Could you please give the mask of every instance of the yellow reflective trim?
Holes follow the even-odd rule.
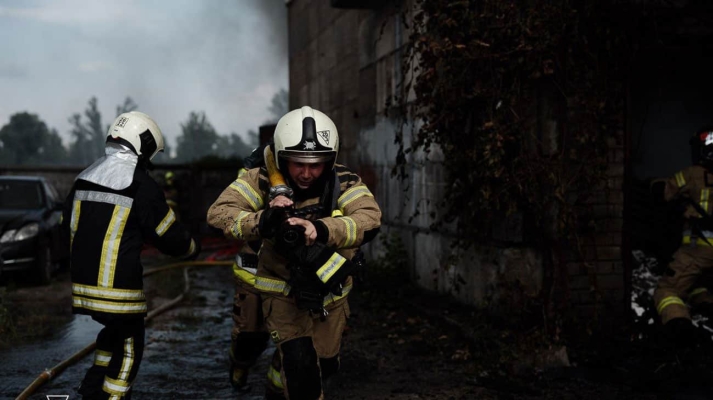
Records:
[[[252,286],[256,286],[256,275],[242,268],[235,263],[233,265],[233,274],[244,282]]]
[[[83,308],[95,311],[124,314],[143,313],[147,312],[147,307],[146,302],[139,302],[129,303],[106,301],[97,300],[85,298],[83,297],[73,296],[73,307]]]
[[[343,212],[341,210],[337,209],[336,209],[332,211],[331,217],[333,217],[334,218],[343,216]]]
[[[265,291],[280,293],[288,295],[291,288],[286,282],[280,280],[267,278],[258,276],[255,276],[256,283],[254,286],[258,289]],[[347,296],[354,285],[350,284],[342,288],[342,295],[338,296],[330,293],[324,297],[323,303],[325,306],[334,302]]]
[[[323,304],[325,306],[334,302],[347,296],[351,290],[353,286],[350,284],[351,285],[345,286],[342,290],[342,295],[337,296],[331,293],[330,293],[326,296],[325,296]]]
[[[350,217],[342,217],[338,219],[345,223],[346,227],[346,236],[344,242],[340,247],[343,248],[347,248],[353,246],[357,239],[357,226],[355,221]]]
[[[360,186],[352,187],[346,191],[339,197],[338,202],[338,208],[343,211],[346,206],[355,200],[361,197],[366,196],[373,197],[373,195],[366,186],[362,185]]]
[[[129,337],[124,340],[124,349],[121,368],[118,376],[118,380],[126,382],[128,387],[129,374],[135,361],[134,337]]]
[[[182,258],[184,257],[188,257],[188,256],[193,254],[196,249],[196,244],[194,240],[194,239],[191,238],[191,240],[188,251],[182,256]]]
[[[95,359],[94,363],[95,365],[104,366],[108,366],[112,356],[112,353],[107,351],[97,350],[95,352]]]
[[[127,393],[130,387],[130,383],[124,380],[117,379],[113,379],[107,376],[104,377],[103,389],[105,392],[119,396],[121,396]]]
[[[247,182],[241,179],[238,179],[232,183],[230,187],[237,191],[246,199],[255,212],[263,207],[263,200],[259,193],[252,188]]]
[[[242,176],[246,173],[247,173],[248,170],[247,169],[243,167],[244,168],[241,168],[238,172],[237,178],[243,177]]]
[[[267,376],[270,382],[276,387],[280,389],[284,389],[284,387],[281,380],[281,375],[279,371],[278,371],[271,365],[268,370]]]
[[[321,281],[325,283],[333,276],[346,261],[346,259],[338,253],[335,252],[323,266],[318,269],[316,273]]]
[[[693,297],[698,295],[704,293],[708,292],[707,288],[696,288],[689,292],[689,297]]]
[[[74,295],[85,296],[98,297],[109,300],[141,301],[145,300],[145,296],[143,290],[139,289],[120,289],[99,287],[72,283],[72,292]]]
[[[675,173],[675,177],[678,187],[683,187],[686,183],[684,176],[682,171]]]
[[[73,203],[73,208],[71,216],[70,225],[70,232],[71,236],[70,241],[70,250],[77,230],[80,215],[81,205],[81,201],[76,199]]]
[[[158,236],[163,236],[170,227],[176,220],[176,217],[173,209],[169,208],[169,211],[163,219],[156,228],[155,231]]]
[[[255,281],[254,287],[259,290],[270,292],[281,293],[287,295],[291,288],[285,281],[274,279],[258,276],[256,276]]]
[[[713,238],[705,238],[709,241],[707,242],[702,238],[696,238],[695,244],[698,245],[713,246]],[[691,236],[687,235],[683,236],[682,243],[685,244],[691,244]]]
[[[242,228],[242,222],[246,217],[250,215],[250,213],[245,211],[240,211],[232,227],[231,228],[231,233],[235,238],[240,239],[244,239]]]
[[[116,263],[123,233],[124,228],[131,208],[115,205],[111,220],[103,241],[98,278],[98,286],[103,287],[112,287],[115,273]]]
[[[705,211],[708,212],[708,202],[710,195],[710,190],[706,188],[705,188],[701,190],[700,203],[701,208]]]
[[[662,311],[667,307],[671,305],[680,305],[685,307],[685,304],[682,299],[676,296],[670,296],[663,299],[662,299],[657,308],[658,315],[662,314]]]

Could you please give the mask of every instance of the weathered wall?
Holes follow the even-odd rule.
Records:
[[[469,304],[515,310],[529,296],[538,296],[543,286],[544,275],[541,257],[536,251],[522,244],[521,219],[500,230],[498,240],[509,245],[501,247],[482,247],[458,255],[450,247],[452,235],[447,228],[440,232],[429,232],[430,212],[446,190],[441,167],[417,154],[410,159],[408,182],[401,182],[391,176],[396,157],[395,134],[399,128],[386,108],[387,100],[396,93],[403,75],[400,50],[408,36],[408,30],[399,22],[400,16],[384,4],[373,9],[338,9],[330,7],[330,2],[313,0],[293,0],[288,2],[290,82],[290,109],[309,105],[326,113],[336,122],[342,142],[340,161],[357,170],[372,190],[383,211],[384,234],[399,234],[408,249],[413,276],[422,287],[449,293]],[[566,264],[571,278],[567,284],[576,303],[591,306],[606,298],[614,308],[622,309],[625,299],[623,267],[621,261],[623,198],[621,188],[623,176],[623,130],[621,140],[612,144],[610,194],[598,200],[595,206],[601,235],[587,252],[596,258],[592,268],[573,262]],[[598,288],[606,290],[604,296],[592,296],[596,285],[591,285],[592,278],[601,277]],[[366,247],[373,257],[382,251],[377,241]],[[404,140],[408,143],[412,126],[403,128]],[[432,154],[431,159],[438,160],[438,154]],[[412,219],[417,209],[421,213]]]

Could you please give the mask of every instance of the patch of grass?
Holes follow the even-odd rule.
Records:
[[[7,302],[4,292],[0,296],[0,348],[7,347],[10,343],[16,339],[17,335],[15,319],[7,306]]]
[[[44,291],[57,295],[46,294],[45,298],[38,295],[33,296],[34,291],[20,293],[19,291],[11,292],[4,291],[0,295],[0,349],[19,343],[27,342],[51,336],[59,326],[65,325],[72,320],[71,307],[71,299],[68,295],[64,297],[57,293],[55,288],[48,288]]]

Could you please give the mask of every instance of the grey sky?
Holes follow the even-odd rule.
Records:
[[[169,143],[175,146],[175,139],[191,111],[203,111],[220,135],[234,132],[244,135],[270,118],[267,108],[273,95],[281,88],[287,88],[286,11],[284,0],[43,0],[0,0],[0,126],[7,123],[11,114],[23,111],[35,113],[51,127],[57,129],[66,146],[69,140],[69,115],[84,110],[91,96],[97,97],[104,124],[110,123],[115,116],[115,108],[128,96],[157,121]]]

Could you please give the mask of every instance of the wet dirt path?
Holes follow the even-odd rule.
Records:
[[[407,400],[497,399],[602,399],[709,398],[710,388],[703,387],[682,391],[689,386],[713,381],[712,375],[683,381],[664,373],[650,373],[656,366],[647,346],[637,350],[624,343],[621,348],[603,348],[604,354],[594,363],[571,351],[571,365],[544,370],[543,360],[552,353],[542,348],[540,340],[519,328],[498,327],[471,308],[458,305],[442,297],[398,285],[400,278],[393,280],[375,275],[350,293],[351,315],[342,345],[342,371],[325,384],[326,398],[344,400],[371,399]],[[228,383],[227,372],[233,288],[231,268],[225,266],[192,268],[190,274],[191,291],[181,304],[153,319],[147,327],[144,358],[134,388],[134,400],[155,399],[261,399],[264,393],[265,372],[274,348],[266,350],[250,377],[252,389],[249,393],[235,393]],[[94,340],[99,325],[80,315],[49,339],[0,351],[0,399],[14,399],[44,369],[53,366]],[[76,388],[93,359],[88,356],[39,389],[30,399],[45,400],[48,395],[68,395],[70,399],[77,399]],[[150,309],[178,295],[183,289],[182,273],[175,271],[147,280],[147,296],[151,301]]]
[[[228,352],[232,322],[231,316],[233,289],[231,268],[223,266],[193,268],[189,269],[190,292],[181,303],[152,319],[146,328],[146,345],[140,371],[134,385],[133,399],[261,399],[264,394],[264,373],[255,373],[250,375],[251,391],[247,393],[236,393],[228,383]],[[38,343],[20,346],[0,352],[0,399],[15,399],[44,369],[53,367],[93,341],[101,326],[85,316],[76,316],[68,326],[49,339]],[[92,363],[93,353],[72,366],[38,389],[29,399],[44,400],[50,395],[68,395],[70,399],[77,399],[76,389],[84,374]],[[182,274],[171,274],[171,278],[157,277],[156,284],[182,288]],[[150,308],[175,296],[175,292],[164,298],[167,294],[160,291],[150,296],[151,289],[147,289],[147,296],[154,299]],[[256,370],[265,372],[274,348],[269,348],[259,360]]]

